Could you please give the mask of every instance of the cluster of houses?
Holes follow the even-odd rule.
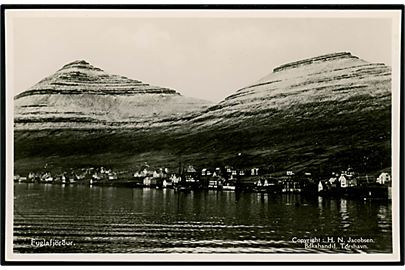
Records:
[[[75,184],[86,183],[91,184],[107,180],[112,181],[118,179],[117,174],[110,169],[105,169],[104,167],[96,168],[86,168],[75,170],[70,168],[69,172],[56,173],[52,174],[49,170],[46,170],[46,165],[44,172],[29,172],[27,176],[14,175],[14,182],[40,183],[48,183],[71,184]]]
[[[133,176],[136,183],[145,187],[170,188],[182,187],[189,189],[216,189],[235,190],[238,179],[247,176],[259,176],[259,168],[253,168],[249,170],[235,169],[229,166],[222,168],[217,167],[213,169],[205,168],[198,170],[191,165],[185,167],[178,173],[169,173],[168,168],[161,168],[157,170],[151,170],[149,166],[145,163],[140,170],[134,173]]]
[[[196,169],[193,165],[186,166],[177,172],[170,172],[168,168],[152,169],[146,162],[135,173],[127,172],[117,172],[103,167],[97,168],[87,168],[65,172],[53,175],[48,171],[41,173],[30,172],[27,177],[16,175],[14,179],[17,182],[28,182],[74,184],[105,185],[120,185],[132,187],[167,188],[172,188],[178,190],[208,189],[221,190],[237,190],[263,192],[286,193],[303,193],[307,192],[325,194],[332,194],[344,191],[356,190],[365,183],[372,183],[381,186],[388,186],[391,182],[390,174],[386,172],[381,173],[377,179],[372,179],[365,176],[360,176],[350,167],[346,170],[339,173],[333,173],[329,179],[315,181],[310,173],[305,173],[296,175],[293,171],[288,171],[282,176],[274,177],[270,174],[264,172],[259,168],[255,167],[246,169],[240,169],[229,166],[221,167]]]
[[[349,167],[346,171],[342,171],[341,174],[336,173],[332,172],[332,176],[327,180],[323,180],[319,181],[318,188],[318,192],[321,192],[334,189],[351,187],[356,186],[358,186],[358,179],[355,174],[353,170]]]
[[[348,169],[339,173],[332,173],[332,176],[328,179],[319,181],[318,186],[318,193],[328,195],[332,194],[334,195],[339,194],[354,195],[358,195],[366,191],[368,196],[376,195],[380,193],[384,195],[390,191],[391,187],[391,178],[390,174],[386,172],[382,172],[376,179],[371,178],[366,175],[360,175],[356,173],[353,169],[349,167]]]

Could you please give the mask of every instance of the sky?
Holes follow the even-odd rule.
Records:
[[[275,67],[290,62],[329,53],[347,51],[367,61],[392,64],[392,21],[386,18],[358,17],[345,18],[327,17],[293,17],[251,16],[229,17],[218,15],[214,17],[162,17],[157,14],[153,17],[135,16],[98,16],[72,15],[68,13],[63,16],[15,16],[7,27],[11,50],[7,51],[13,65],[13,91],[17,94],[27,89],[45,77],[51,75],[64,65],[75,60],[85,60],[111,74],[118,74],[154,85],[172,88],[186,96],[199,98],[217,102],[232,94],[237,90],[252,83],[269,74]]]

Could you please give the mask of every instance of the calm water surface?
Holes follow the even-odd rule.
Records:
[[[380,253],[392,252],[391,241],[391,204],[386,202],[346,200],[347,199],[304,198],[299,195],[272,195],[256,193],[237,193],[226,191],[198,191],[187,193],[177,193],[172,190],[138,189],[109,187],[67,186],[44,184],[15,184],[14,207],[14,251],[23,253],[28,252],[77,252],[96,253],[100,252],[117,253],[146,252],[183,252],[206,253],[212,252],[227,253],[239,252],[250,253],[313,253],[332,252],[349,253],[353,252]],[[334,242],[338,237],[372,239],[373,243],[368,243],[366,248],[352,248],[348,250],[340,248],[305,248],[304,244],[293,242],[294,237],[301,239],[334,237]],[[42,241],[71,241],[73,245],[57,246],[37,246]]]

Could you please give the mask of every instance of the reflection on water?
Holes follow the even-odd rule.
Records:
[[[262,252],[266,253],[281,252],[289,253],[296,252],[304,253],[335,252],[361,252],[355,248],[348,250],[343,249],[307,248],[301,243],[292,242],[293,237],[308,238],[345,237],[374,239],[362,252],[391,252],[391,205],[383,202],[346,200],[346,199],[305,198],[297,194],[281,195],[258,193],[245,193],[206,191],[198,191],[187,193],[177,193],[172,190],[138,189],[107,187],[69,186],[38,184],[15,184],[14,231],[14,252],[126,252]],[[48,240],[53,239],[74,241],[72,246],[36,246],[34,240]]]

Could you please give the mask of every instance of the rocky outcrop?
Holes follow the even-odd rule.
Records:
[[[150,85],[137,80],[130,79],[123,76],[108,74],[101,69],[93,66],[82,60],[70,63],[64,66],[54,74],[42,80],[38,83],[15,97],[15,117],[16,129],[67,128],[103,128],[108,127],[113,128],[121,125],[125,126],[143,126],[157,123],[166,118],[187,116],[191,113],[196,112],[207,107],[210,103],[206,101],[185,97],[174,90]]]

